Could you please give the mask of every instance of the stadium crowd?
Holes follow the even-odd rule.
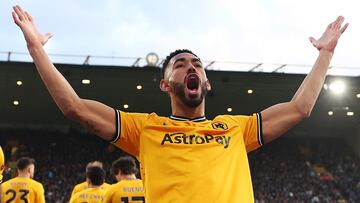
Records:
[[[275,202],[309,202],[313,203],[322,202],[360,202],[360,158],[354,154],[344,141],[336,138],[294,138],[290,136],[286,136],[258,150],[249,154],[249,159],[252,175],[255,199],[256,203]],[[0,142],[8,159],[7,164],[9,168],[6,173],[5,180],[15,171],[13,167],[16,159],[22,156],[30,156],[36,160],[35,179],[44,184],[46,201],[57,203],[67,202],[70,198],[71,191],[76,184],[85,180],[85,167],[88,162],[96,160],[102,161],[107,172],[106,182],[111,183],[115,182],[109,171],[110,163],[121,156],[127,155],[125,153],[93,135],[90,135],[73,130],[66,132],[53,132],[38,130],[2,130],[0,134]]]
[[[111,183],[116,182],[111,175],[109,170],[111,163],[119,157],[126,155],[125,153],[100,139],[95,136],[83,134],[75,131],[67,133],[59,132],[33,131],[12,133],[14,132],[1,133],[0,140],[4,149],[5,156],[11,158],[8,164],[11,168],[11,161],[15,162],[17,158],[24,156],[28,156],[35,159],[35,175],[34,179],[42,183],[45,189],[45,194],[46,202],[56,203],[60,203],[69,201],[72,190],[76,184],[85,181],[85,168],[88,162],[96,160],[103,161],[107,174],[106,182]],[[7,176],[10,176],[12,170],[8,171]]]
[[[309,202],[313,203],[322,202],[360,202],[360,180],[359,173],[360,159],[343,140],[334,138],[282,138],[249,155],[249,159],[251,168],[255,196],[258,203],[267,202]]]

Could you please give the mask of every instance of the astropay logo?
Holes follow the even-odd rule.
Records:
[[[229,147],[231,137],[222,135],[217,136],[209,135],[211,134],[197,135],[193,134],[187,135],[186,133],[176,132],[178,133],[166,134],[165,134],[161,143],[161,145],[170,144],[176,144],[195,145],[199,145],[214,142],[220,145],[222,145],[225,149]]]

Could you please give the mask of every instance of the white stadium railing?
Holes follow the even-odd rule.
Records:
[[[256,62],[239,62],[217,61],[203,61],[204,65],[207,70],[235,71],[250,72],[282,73],[297,74],[304,74],[309,72],[311,68],[311,65],[297,64],[276,64]],[[55,63],[86,65],[120,66],[142,67],[148,65],[145,57],[129,57],[107,56],[78,55],[62,54],[49,54],[51,60]],[[19,62],[33,62],[29,54],[24,52],[0,52],[0,61]],[[338,66],[332,66],[329,71],[329,75],[350,76],[360,76],[360,67]],[[159,59],[156,65],[160,67],[165,59]]]

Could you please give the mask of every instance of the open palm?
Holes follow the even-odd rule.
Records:
[[[23,33],[28,46],[39,44],[43,45],[52,37],[51,33],[42,34],[38,32],[33,19],[31,15],[30,15],[19,6],[15,6],[14,5],[12,14],[15,24],[19,26]]]
[[[348,23],[347,23],[342,27],[341,28],[343,21],[344,23],[344,17],[340,16],[334,21],[334,22],[328,25],[325,31],[320,38],[316,40],[315,38],[311,37],[309,38],[314,47],[315,47],[319,50],[324,49],[328,51],[333,52],[337,44],[338,40],[342,34],[346,29],[348,27]]]

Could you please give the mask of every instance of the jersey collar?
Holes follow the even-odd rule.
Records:
[[[172,115],[171,114],[170,119],[181,121],[190,121],[197,122],[201,122],[206,120],[206,117],[205,116],[193,118],[193,119],[185,117],[178,116]]]

